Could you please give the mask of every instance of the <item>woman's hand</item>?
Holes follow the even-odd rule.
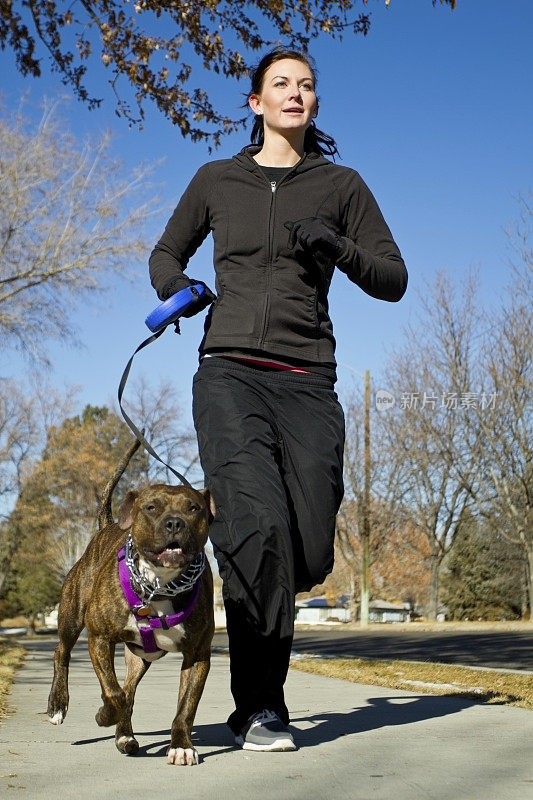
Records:
[[[342,238],[319,218],[312,217],[292,222],[288,221],[284,223],[286,228],[290,231],[289,235],[288,246],[291,250],[297,242],[306,250],[315,255],[317,253],[334,261],[340,257],[345,249]]]

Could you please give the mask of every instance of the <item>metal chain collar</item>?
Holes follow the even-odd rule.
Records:
[[[162,584],[157,576],[152,584],[145,575],[145,570],[141,573],[137,567],[138,553],[130,534],[125,545],[125,560],[129,573],[132,587],[139,596],[148,603],[156,597],[174,597],[179,594],[190,590],[204,571],[206,564],[206,558],[203,550],[198,556],[180,576],[166,584]]]

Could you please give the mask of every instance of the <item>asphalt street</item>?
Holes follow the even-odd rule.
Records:
[[[358,631],[348,631],[336,628],[305,630],[296,631],[293,648],[296,652],[317,655],[334,655],[342,657],[357,657],[439,662],[476,667],[489,667],[499,669],[509,669],[533,672],[533,624],[529,629],[502,631],[497,630],[461,632],[450,630],[440,632],[416,631],[416,624],[413,630],[395,630],[394,626],[384,626],[384,630]],[[213,645],[222,648],[227,647],[227,634],[217,631]]]

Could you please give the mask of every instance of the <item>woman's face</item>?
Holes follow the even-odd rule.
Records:
[[[318,105],[315,90],[315,84],[313,75],[310,69],[304,62],[286,58],[273,63],[264,74],[263,83],[260,93],[250,95],[249,103],[254,113],[263,115],[265,133],[269,130],[287,134],[291,131],[305,132],[316,113]]]

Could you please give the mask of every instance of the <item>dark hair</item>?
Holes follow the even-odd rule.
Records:
[[[310,56],[306,53],[281,47],[277,47],[265,55],[251,72],[251,85],[247,98],[252,94],[259,94],[262,89],[265,73],[271,65],[283,59],[293,59],[306,64],[312,73],[316,88],[317,73]],[[304,140],[304,148],[306,152],[314,152],[319,154],[334,156],[340,154],[334,139],[326,133],[320,130],[313,121],[306,130]],[[255,115],[250,140],[252,144],[262,145],[264,141],[264,121],[262,115]]]

